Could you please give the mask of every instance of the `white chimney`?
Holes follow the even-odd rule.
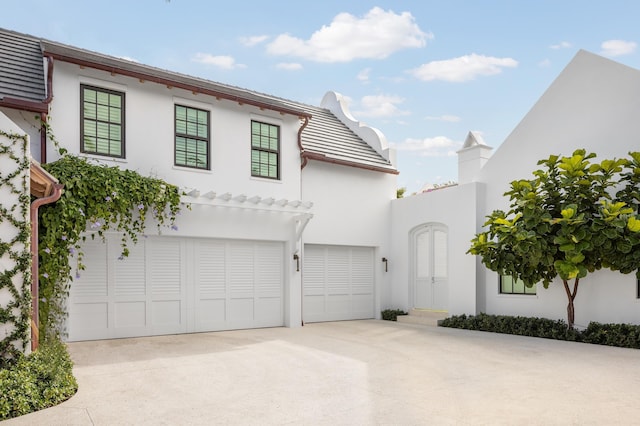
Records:
[[[485,144],[481,135],[477,132],[470,131],[462,148],[457,152],[458,156],[458,184],[460,185],[476,181],[478,173],[482,168],[486,162],[491,156],[493,148]]]

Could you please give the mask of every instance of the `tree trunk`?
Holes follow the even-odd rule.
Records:
[[[567,295],[568,300],[567,313],[567,318],[568,328],[573,328],[574,326],[575,315],[574,300],[576,296],[578,288],[579,282],[579,278],[575,278],[574,282],[573,291],[570,290],[567,280],[563,280],[565,291]]]

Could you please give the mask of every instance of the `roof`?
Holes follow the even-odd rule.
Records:
[[[18,33],[0,29],[0,101],[4,98],[10,98],[28,101],[42,101],[46,96],[43,56],[40,45],[39,39]]]
[[[174,72],[103,54],[48,40],[40,40],[44,54],[52,56],[54,59],[102,70],[117,74],[128,76],[186,90],[193,91],[237,102],[284,113],[303,117],[308,115],[305,111],[283,101],[276,97],[196,77]]]
[[[43,56],[50,56],[56,60],[158,83],[258,107],[310,119],[302,134],[302,155],[305,161],[309,159],[391,173],[398,173],[393,165],[328,109],[303,104],[281,98],[170,71],[36,37],[0,29],[0,105],[25,106],[25,102],[9,102],[8,98],[31,102],[31,106],[47,108]]]
[[[396,169],[390,162],[375,151],[370,145],[351,130],[328,109],[306,105],[300,105],[313,117],[302,133],[302,144],[305,153],[310,153],[318,155],[306,155],[311,159],[344,164],[362,168],[393,173],[397,173]]]

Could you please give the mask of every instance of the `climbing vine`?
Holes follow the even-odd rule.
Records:
[[[138,242],[139,236],[144,235],[148,219],[154,220],[160,233],[164,227],[176,229],[175,219],[181,208],[180,198],[181,192],[177,187],[156,178],[142,176],[134,171],[121,169],[117,167],[95,164],[86,159],[67,154],[57,161],[42,166],[65,186],[62,196],[56,203],[46,205],[40,208],[39,234],[40,330],[41,338],[58,337],[66,316],[65,302],[73,278],[79,278],[84,269],[82,243],[87,238],[105,238],[105,231],[115,231],[121,234],[121,258],[129,256],[128,244]]]
[[[30,165],[28,153],[28,136],[0,131],[0,193],[4,204],[0,204],[0,227],[4,231],[0,236],[0,287],[0,293],[9,293],[9,298],[6,304],[0,305],[0,329],[4,335],[0,335],[0,369],[15,359],[18,353],[24,352],[28,342],[31,294],[30,289],[31,278],[29,241],[30,237],[29,214],[30,199],[28,181],[28,170]]]

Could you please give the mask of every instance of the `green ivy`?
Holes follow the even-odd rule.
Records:
[[[0,258],[7,257],[13,265],[0,271],[0,291],[7,290],[11,297],[7,304],[0,307],[0,325],[5,325],[7,331],[0,341],[0,368],[14,361],[19,354],[25,350],[29,339],[29,327],[31,295],[30,289],[31,277],[30,271],[31,261],[29,246],[30,235],[29,214],[30,200],[28,180],[28,170],[30,166],[30,160],[28,154],[28,136],[5,132],[0,129],[0,159],[15,163],[15,168],[7,167],[0,168],[0,192],[16,195],[19,203],[10,206],[0,204],[0,224],[6,227],[14,229],[13,236],[6,240],[0,239]]]
[[[42,166],[64,185],[63,193],[58,202],[40,207],[39,231],[40,329],[41,339],[59,337],[66,315],[65,303],[73,277],[79,278],[81,271],[85,269],[83,262],[82,242],[97,235],[104,240],[106,231],[115,231],[121,234],[121,258],[129,255],[128,243],[137,243],[139,236],[144,235],[147,219],[154,219],[160,233],[163,227],[177,229],[174,224],[181,207],[180,198],[182,191],[158,178],[144,177],[134,171],[121,169],[117,167],[95,164],[86,159],[67,154],[58,160]]]

